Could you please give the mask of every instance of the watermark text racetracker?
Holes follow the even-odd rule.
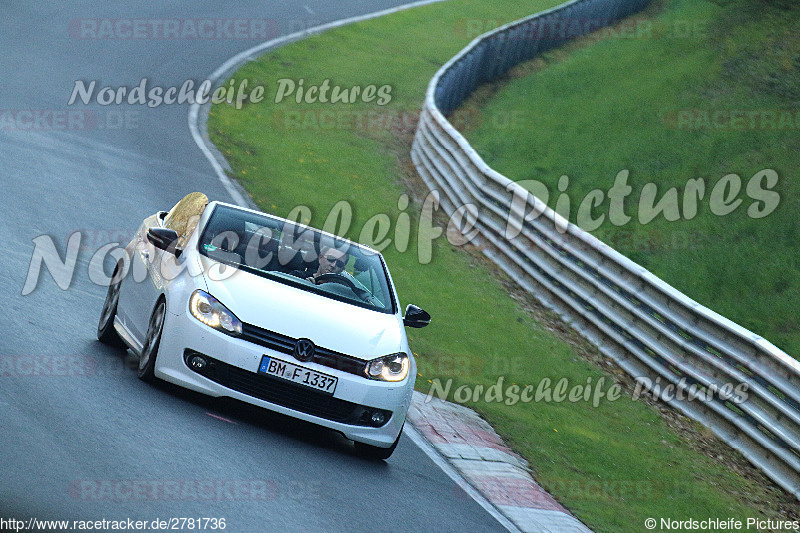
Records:
[[[669,129],[687,131],[796,131],[800,130],[800,110],[794,109],[684,109],[671,111],[664,115],[663,120]]]
[[[121,375],[125,369],[124,365],[120,364],[120,360],[99,359],[91,356],[81,355],[0,355],[0,378],[61,377],[97,377]]]
[[[148,531],[171,530],[224,530],[227,526],[225,517],[172,517],[167,519],[139,520],[128,518],[116,519],[70,520],[43,520],[32,517],[24,519],[0,517],[0,531],[74,531]]]
[[[99,112],[94,110],[78,109],[0,109],[0,131],[20,131],[24,132],[39,131],[83,131],[99,129],[115,130],[120,129],[137,129],[140,124],[140,112],[135,109],[110,109]]]
[[[278,498],[280,493],[280,485],[276,480],[266,479],[83,479],[73,481],[68,488],[69,496],[75,500],[86,501],[272,501]],[[312,487],[318,493],[322,487]],[[299,483],[292,488],[300,490]],[[303,492],[307,492],[305,486]]]
[[[101,40],[258,40],[267,40],[286,34],[308,29],[322,24],[322,20],[312,19],[292,19],[287,21],[268,18],[113,18],[83,18],[68,21],[68,33],[72,39]]]
[[[708,32],[707,23],[695,20],[679,20],[663,21],[633,16],[619,21],[607,18],[575,17],[545,19],[534,25],[522,26],[520,30],[506,34],[506,40],[517,40],[542,41],[570,39],[580,37],[596,40],[619,39],[625,40],[640,39],[677,39],[700,38],[707,36]],[[453,25],[454,34],[471,40],[485,33],[515,21],[509,20],[470,18],[460,18]]]
[[[549,479],[548,484],[551,492],[573,501],[596,502],[640,502],[657,501],[666,498],[685,498],[689,489],[686,484],[655,479],[593,479],[589,477],[585,479],[567,479],[563,478]],[[541,504],[540,491],[532,490],[528,480],[511,478],[500,478],[493,476],[481,476],[469,480],[485,495],[493,502],[508,502],[512,506],[527,503],[534,508]],[[455,486],[454,490],[460,499],[471,500],[461,487]],[[513,500],[508,497],[512,495]]]

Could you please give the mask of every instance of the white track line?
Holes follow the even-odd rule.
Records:
[[[269,50],[309,36],[321,33],[327,30],[353,23],[378,17],[421,6],[439,2],[444,0],[422,0],[417,2],[364,15],[342,19],[273,39],[255,46],[236,55],[226,61],[207,78],[215,88],[222,77],[233,72],[237,68],[245,63],[254,59],[259,55]],[[228,176],[223,166],[224,158],[216,153],[208,138],[204,123],[202,129],[198,124],[201,108],[211,108],[209,103],[202,106],[196,102],[191,105],[188,118],[189,129],[195,142],[211,164],[218,178],[235,203],[243,207],[255,207],[245,196],[238,186],[234,184]]]

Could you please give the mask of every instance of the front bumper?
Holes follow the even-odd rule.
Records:
[[[416,369],[412,361],[409,375],[403,382],[389,383],[371,380],[348,372],[311,362],[300,362],[285,354],[240,338],[232,337],[205,326],[186,313],[179,315],[168,313],[156,362],[155,375],[162,379],[193,390],[216,397],[226,396],[329,428],[344,434],[347,438],[375,446],[388,447],[395,441],[401,430],[410,403]],[[257,373],[263,354],[280,359],[338,378],[335,393],[331,396],[307,387]],[[212,365],[202,372],[193,371],[187,364],[187,354],[201,353],[212,361]],[[387,414],[388,420],[378,427],[370,425],[369,418],[377,409]]]
[[[392,415],[391,411],[362,405],[344,400],[306,386],[266,374],[255,374],[247,370],[236,367],[195,351],[186,349],[184,353],[184,360],[191,370],[225,387],[265,401],[328,420],[352,425],[380,427],[386,424]],[[202,367],[193,367],[192,360],[202,360]],[[380,416],[380,422],[372,422],[373,415]]]

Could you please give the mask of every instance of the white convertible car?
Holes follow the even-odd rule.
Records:
[[[410,403],[417,367],[403,327],[426,327],[431,315],[410,304],[403,315],[384,258],[374,250],[327,233],[259,212],[219,202],[211,202],[201,193],[191,193],[168,212],[161,212],[146,218],[116,266],[99,321],[97,336],[103,343],[126,346],[139,355],[139,377],[148,382],[156,377],[215,397],[226,396],[337,430],[355,442],[356,449],[366,457],[388,459],[397,445]]]

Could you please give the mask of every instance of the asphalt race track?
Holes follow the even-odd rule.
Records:
[[[198,83],[230,57],[266,39],[253,35],[265,27],[268,39],[326,22],[402,4],[388,0],[306,1],[305,5],[270,1],[211,2],[207,0],[183,3],[117,2],[3,2],[1,30],[0,137],[0,293],[3,311],[0,317],[0,518],[79,520],[168,520],[174,518],[225,518],[226,531],[490,531],[502,529],[490,515],[466,495],[406,436],[388,462],[369,462],[354,455],[352,444],[337,434],[283,417],[190,393],[165,384],[148,386],[137,379],[132,355],[111,349],[95,341],[95,330],[106,288],[90,281],[90,260],[103,245],[128,239],[145,216],[170,207],[188,192],[203,191],[212,199],[231,200],[190,135],[187,123],[189,105],[129,105],[67,104],[77,80],[96,81],[97,87],[133,87],[147,77],[149,86],[178,87],[188,79]],[[210,38],[169,38],[155,33],[137,38],[129,25],[107,39],[91,34],[92,23],[131,19],[156,20],[243,19],[267,24],[240,36],[215,27]],[[81,231],[81,249],[66,291],[44,267],[30,294],[23,294],[37,238],[54,242],[63,261],[69,235]]]

